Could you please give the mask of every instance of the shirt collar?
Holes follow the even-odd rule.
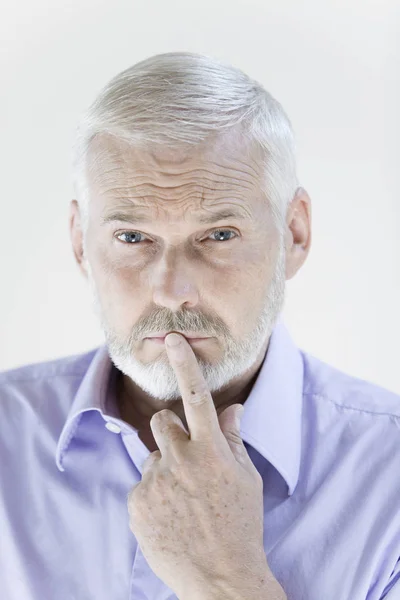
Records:
[[[118,417],[116,410],[116,406],[110,401],[110,395],[114,391],[111,384],[115,379],[115,368],[109,356],[107,346],[104,345],[92,351],[93,358],[85,374],[74,398],[67,416],[67,418],[58,440],[56,452],[56,464],[60,471],[64,471],[63,459],[73,438],[78,426],[83,413],[92,410],[97,410],[107,422],[109,416]]]
[[[268,349],[257,378],[249,395],[244,404],[244,411],[241,421],[241,437],[275,467],[287,483],[289,496],[293,494],[298,481],[300,465],[303,376],[303,363],[300,350],[296,347],[281,318],[276,324],[270,338]],[[94,356],[73,401],[58,441],[56,453],[56,464],[60,471],[64,471],[63,460],[84,412],[97,409],[106,421],[111,417],[117,419],[121,429],[133,429],[121,421],[116,408],[113,383],[115,379],[116,369],[109,356],[107,346],[103,345],[94,351]]]
[[[277,322],[271,335],[267,352],[259,373],[251,391],[244,405],[244,410],[241,420],[241,438],[252,446],[268,461],[276,468],[288,485],[288,494],[292,495],[298,482],[300,468],[303,390],[303,361],[301,352],[294,343],[282,319]]]

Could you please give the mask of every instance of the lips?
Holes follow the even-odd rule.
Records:
[[[152,339],[165,339],[166,336],[170,333],[178,333],[183,336],[187,339],[205,339],[209,336],[199,336],[198,334],[194,333],[185,333],[177,331],[171,331],[169,332],[160,332],[153,335],[147,336],[145,337]]]
[[[195,343],[199,343],[207,340],[211,338],[207,337],[199,338],[184,336],[188,341],[190,344]],[[165,345],[165,337],[167,336],[162,337],[158,337],[154,336],[153,337],[149,337],[145,338],[147,340],[156,343]]]

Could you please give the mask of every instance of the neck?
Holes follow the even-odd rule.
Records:
[[[116,394],[117,404],[121,417],[124,421],[140,431],[150,431],[150,421],[153,415],[163,409],[168,408],[178,415],[187,430],[187,424],[184,413],[182,399],[166,401],[156,399],[148,395],[127,376],[119,371],[117,375]],[[266,354],[265,346],[257,360],[247,372],[231,382],[224,388],[212,394],[213,401],[218,415],[229,406],[237,403],[244,404],[257,378]]]

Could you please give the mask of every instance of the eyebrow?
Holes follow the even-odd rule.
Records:
[[[129,212],[115,211],[102,218],[102,224],[104,225],[115,221],[119,221],[131,223],[146,223],[151,222],[147,213],[137,208],[130,208]],[[224,210],[216,211],[206,215],[201,216],[197,219],[199,223],[208,224],[231,218],[239,220],[251,220],[250,214],[246,214],[240,211],[236,211],[232,209],[226,209]]]

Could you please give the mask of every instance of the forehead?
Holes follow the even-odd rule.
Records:
[[[169,202],[169,208],[175,200],[178,205],[193,202],[196,208],[196,199],[202,203],[211,206],[218,201],[242,204],[263,197],[262,186],[262,178],[263,172],[260,151],[238,135],[228,135],[201,146],[189,147],[185,150],[155,147],[144,149],[132,147],[126,142],[104,134],[98,136],[93,140],[88,153],[88,179],[92,197],[106,208],[112,206],[115,202],[149,204]]]

